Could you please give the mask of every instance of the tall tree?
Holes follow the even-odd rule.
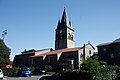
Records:
[[[6,64],[4,65],[9,64],[10,64],[10,49],[7,47],[2,39],[0,39],[0,64]]]

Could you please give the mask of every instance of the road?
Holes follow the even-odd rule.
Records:
[[[42,76],[37,76],[25,77],[4,77],[4,79],[2,80],[38,80],[43,76],[48,76],[46,75],[40,75]]]

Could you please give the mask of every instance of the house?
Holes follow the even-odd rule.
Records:
[[[116,65],[120,66],[120,61],[119,63],[120,57],[120,38],[118,39],[117,39],[112,42],[105,43],[97,45],[98,51],[98,55],[100,60],[106,61],[108,64],[113,65],[115,64]]]
[[[63,13],[61,20],[58,21],[58,24],[56,29],[55,30],[55,50],[54,50],[51,48],[39,50],[30,50],[22,52],[22,54],[16,55],[14,58],[14,66],[18,66],[22,67],[29,66],[33,66],[41,68],[45,66],[46,65],[51,65],[53,67],[57,67],[58,65],[62,65],[69,64],[73,66],[71,67],[78,69],[80,68],[80,64],[83,63],[81,62],[94,54],[94,48],[91,44],[91,43],[86,44],[81,47],[74,47],[74,30],[72,26],[71,22],[68,18],[67,13],[65,7]]]

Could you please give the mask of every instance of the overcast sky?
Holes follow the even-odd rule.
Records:
[[[84,45],[82,44],[87,44],[89,40],[93,46],[96,47],[96,45],[107,42],[111,42],[116,39],[120,37],[120,0],[0,0],[0,32],[2,35],[2,31],[6,30],[9,32],[8,33],[5,37],[5,42],[8,47],[11,48],[11,54],[10,59],[13,60],[14,56],[21,53],[25,49],[29,50],[30,49],[36,49],[36,50],[48,48],[53,48],[54,50],[55,40],[55,28],[56,30],[58,20],[61,19],[64,7],[65,5],[68,15],[68,16],[71,21],[73,26],[72,26],[75,31],[75,47],[80,47]],[[0,38],[2,38],[1,34]]]

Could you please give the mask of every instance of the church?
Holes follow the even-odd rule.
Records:
[[[67,12],[65,6],[64,8],[61,20],[58,21],[57,28],[55,30],[55,50],[51,48],[44,49],[38,50],[33,49],[31,50],[26,50],[21,53],[22,54],[15,55],[13,63],[13,66],[18,67],[23,67],[27,66],[28,67],[32,66],[42,68],[46,66],[44,65],[49,65],[53,67],[54,68],[58,66],[59,65],[71,65],[72,67],[72,68],[76,69],[80,69],[80,64],[81,64],[83,60],[85,60],[90,57],[94,54],[94,49],[95,49],[92,45],[91,43],[84,44],[82,47],[74,47],[74,30],[72,26],[71,22],[68,18]]]

